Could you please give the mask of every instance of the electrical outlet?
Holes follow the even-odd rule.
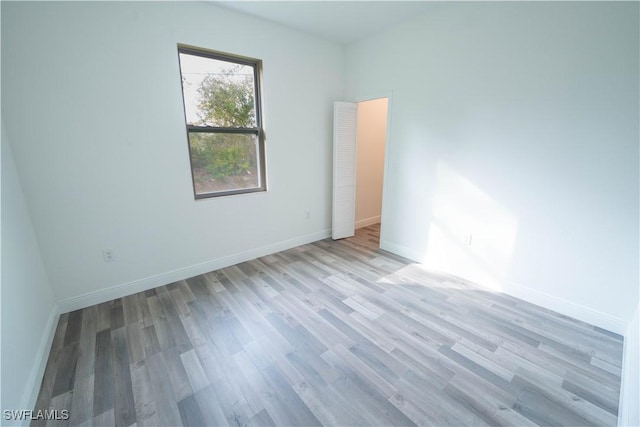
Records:
[[[104,249],[102,252],[104,262],[113,262],[115,261],[115,257],[114,252],[112,249]]]

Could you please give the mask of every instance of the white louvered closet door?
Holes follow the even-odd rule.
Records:
[[[355,205],[357,142],[357,104],[348,102],[334,102],[334,136],[333,165],[333,200],[332,223],[332,239],[339,239],[354,236],[355,232]]]

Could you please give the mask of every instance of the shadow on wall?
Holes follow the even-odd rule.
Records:
[[[433,201],[432,221],[429,227],[426,253],[420,261],[429,269],[451,273],[494,290],[501,292],[511,263],[518,227],[518,220],[515,214],[496,201],[467,179],[457,172],[445,162],[439,160],[436,171],[436,189]]]

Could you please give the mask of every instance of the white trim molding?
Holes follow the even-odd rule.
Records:
[[[627,331],[628,321],[593,309],[568,300],[544,293],[534,289],[511,282],[504,282],[500,292],[584,322],[621,335],[625,335]],[[415,261],[421,259],[424,255],[414,250],[382,239],[380,248],[386,250]]]
[[[170,271],[125,283],[119,284],[108,288],[59,301],[60,313],[64,313],[112,300],[178,281],[254,259],[327,238],[331,235],[330,229],[298,237],[216,259]]]
[[[541,292],[540,291],[510,282],[505,282],[503,288],[503,292],[509,295],[573,318],[579,320],[620,335],[625,335],[628,322],[620,318],[609,315],[571,301]]]
[[[620,393],[618,420],[618,426],[640,426],[640,362],[640,317],[639,319],[640,303],[636,310],[633,318],[629,324],[625,335],[623,355],[621,388]]]
[[[355,228],[358,229],[375,224],[377,224],[381,222],[381,217],[380,215],[372,217],[363,219],[355,222]]]
[[[35,408],[40,388],[44,375],[51,348],[55,334],[60,314],[60,305],[55,301],[52,307],[39,344],[35,361],[25,385],[24,393],[21,399],[20,409],[30,409]],[[29,425],[29,420],[25,420],[22,425]]]
[[[380,248],[387,251],[403,257],[413,261],[417,263],[421,263],[418,261],[421,257],[421,254],[413,249],[385,240],[381,238],[380,244]]]

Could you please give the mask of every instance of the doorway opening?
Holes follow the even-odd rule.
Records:
[[[334,107],[332,224],[331,237],[336,240],[355,236],[358,229],[377,226],[375,247],[379,248],[384,236],[384,221],[382,212],[385,169],[385,158],[389,121],[389,97],[368,98],[358,102],[335,102]]]
[[[357,102],[357,136],[355,210],[355,223],[356,235],[360,240],[373,244],[378,248],[380,244],[380,230],[382,215],[382,204],[385,158],[385,151],[387,136],[388,114],[388,97]]]

